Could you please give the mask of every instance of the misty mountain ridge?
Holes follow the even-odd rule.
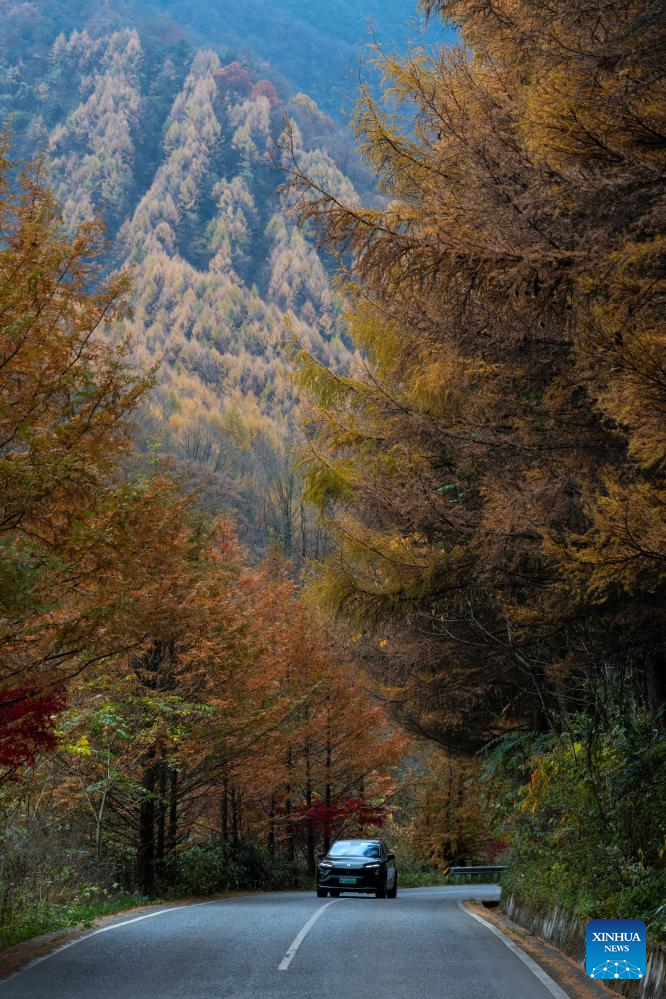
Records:
[[[316,4],[300,0],[158,0],[147,2],[140,0],[64,0],[56,5],[6,0],[0,7],[0,18],[4,31],[0,52],[22,56],[25,49],[41,48],[43,58],[57,33],[87,30],[94,38],[128,26],[139,29],[144,45],[154,36],[162,46],[212,47],[225,58],[234,54],[293,91],[303,90],[331,114],[349,110],[361,76],[373,78],[373,70],[367,65],[368,47],[376,42],[387,49],[403,51],[412,43],[427,39],[431,42],[446,36],[438,20],[426,26],[417,8],[417,0],[317,0]]]

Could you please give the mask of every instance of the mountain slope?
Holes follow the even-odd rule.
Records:
[[[274,85],[239,62],[226,62],[212,49],[197,49],[167,31],[161,35],[154,26],[148,36],[132,25],[104,35],[77,30],[56,35],[45,57],[40,46],[25,49],[22,59],[4,70],[4,99],[21,125],[17,143],[26,156],[41,148],[68,227],[99,214],[107,224],[113,267],[131,266],[134,276],[133,316],[116,335],[130,334],[142,368],[158,366],[157,385],[142,416],[143,445],[170,455],[191,480],[206,475],[204,493],[217,508],[231,506],[240,518],[244,539],[258,545],[269,535],[279,535],[290,549],[296,532],[303,548],[309,530],[302,513],[290,455],[296,402],[288,371],[289,341],[296,338],[327,364],[344,368],[350,363],[326,269],[311,241],[297,227],[285,194],[280,191],[279,142],[286,114],[294,121],[298,153],[306,168],[349,197],[354,186],[334,162],[350,155],[336,125],[307,96],[281,97]]]
[[[417,0],[279,0],[278,4],[267,0],[151,0],[61,0],[58,4],[0,0],[0,55],[10,64],[20,64],[27,50],[39,51],[43,64],[40,73],[45,72],[50,44],[62,30],[68,37],[72,31],[86,31],[95,38],[129,26],[138,29],[145,44],[152,37],[176,50],[179,44],[213,47],[227,58],[242,58],[293,90],[303,89],[330,113],[337,114],[342,106],[347,108],[358,86],[360,58],[366,58],[368,44],[376,40],[387,48],[403,50],[423,33],[423,20],[417,14]],[[443,36],[439,19],[428,27],[427,37],[431,40]],[[372,73],[368,66],[363,67],[364,77]]]

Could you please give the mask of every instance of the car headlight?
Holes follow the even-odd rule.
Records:
[[[319,869],[322,870],[327,870],[332,869],[334,865],[332,863],[324,862],[319,865]]]
[[[366,864],[363,866],[367,869],[377,869],[381,867],[381,863],[376,862],[378,863],[372,863]]]

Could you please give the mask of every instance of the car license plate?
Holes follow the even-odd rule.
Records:
[[[342,884],[355,885],[358,879],[354,878],[347,878],[341,877],[339,880],[341,885]]]

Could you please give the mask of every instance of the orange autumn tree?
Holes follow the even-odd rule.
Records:
[[[334,643],[311,610],[304,603],[287,564],[274,556],[257,570],[244,571],[238,582],[247,617],[253,622],[252,652],[243,668],[234,672],[226,689],[226,704],[211,722],[216,738],[210,743],[211,753],[202,768],[209,781],[211,829],[224,841],[236,843],[252,830],[262,838],[272,856],[281,851],[290,862],[303,850],[309,870],[313,870],[317,843],[325,843],[329,834],[315,820],[311,810],[321,803],[335,806],[355,796],[375,805],[383,803],[393,784],[387,774],[404,748],[404,739],[388,727],[384,711],[359,687],[358,677],[336,653]]]
[[[409,821],[401,828],[402,839],[423,866],[442,869],[446,866],[493,862],[496,856],[508,844],[498,839],[491,829],[488,803],[485,799],[479,781],[479,760],[455,758],[435,747],[430,746],[419,762],[419,769],[406,780],[410,809]]]
[[[305,175],[294,152],[292,172],[306,218],[338,254],[348,283],[350,334],[367,359],[343,377],[303,354],[301,380],[314,405],[306,452],[310,498],[318,505],[338,546],[318,577],[320,603],[350,623],[399,720],[417,733],[466,753],[511,730],[561,731],[573,711],[607,717],[614,692],[629,693],[661,726],[664,716],[664,414],[666,394],[663,314],[665,93],[659,46],[665,27],[664,6],[655,2],[538,3],[534,0],[434,0],[423,5],[458,24],[462,46],[384,59],[385,101],[364,92],[355,117],[359,143],[385,194],[381,204],[359,205]],[[378,649],[375,632],[391,639]]]
[[[64,237],[57,205],[41,183],[39,168],[19,176],[17,196],[12,185],[14,176],[4,148],[0,181],[0,223],[4,237],[0,258],[0,653],[0,763],[6,776],[54,742],[54,715],[64,707],[69,679],[122,652],[143,646],[161,627],[173,609],[164,587],[168,578],[176,591],[188,558],[190,529],[185,511],[191,504],[165,473],[126,472],[132,446],[132,415],[151,380],[131,366],[129,341],[114,342],[112,325],[125,315],[129,280],[127,273],[103,280],[100,257],[104,247],[100,225],[86,222],[72,238]]]
[[[39,715],[31,708],[47,698],[56,708],[63,698],[58,688],[68,668],[106,653],[106,642],[95,647],[91,636],[99,635],[105,611],[100,571],[111,550],[103,542],[120,525],[137,498],[129,487],[111,480],[129,443],[127,418],[148,382],[128,366],[128,344],[110,345],[103,337],[104,326],[123,315],[128,283],[126,274],[105,283],[98,281],[99,226],[83,225],[73,239],[63,238],[56,204],[40,182],[39,170],[20,176],[16,197],[5,139],[0,160],[0,225],[4,242],[0,254],[0,643],[2,666],[0,681],[3,763],[13,765],[10,737],[18,759],[30,758],[33,748],[49,738],[48,712]]]
[[[262,843],[270,857],[284,856],[297,881],[300,855],[312,872],[317,845],[324,845],[330,828],[319,823],[319,806],[325,803],[348,816],[370,820],[383,813],[394,784],[387,773],[402,753],[404,739],[387,730],[383,711],[371,702],[345,664],[337,662],[288,574],[287,565],[274,559],[257,569],[247,567],[228,523],[208,528],[195,518],[189,522],[189,555],[177,580],[162,562],[163,613],[154,615],[152,641],[89,672],[72,688],[56,761],[43,772],[41,793],[54,811],[76,812],[95,845],[97,869],[102,873],[123,843],[136,850],[136,880],[147,893],[165,881],[198,843],[223,843],[236,850],[249,841]],[[146,606],[158,609],[155,595],[146,590]]]

